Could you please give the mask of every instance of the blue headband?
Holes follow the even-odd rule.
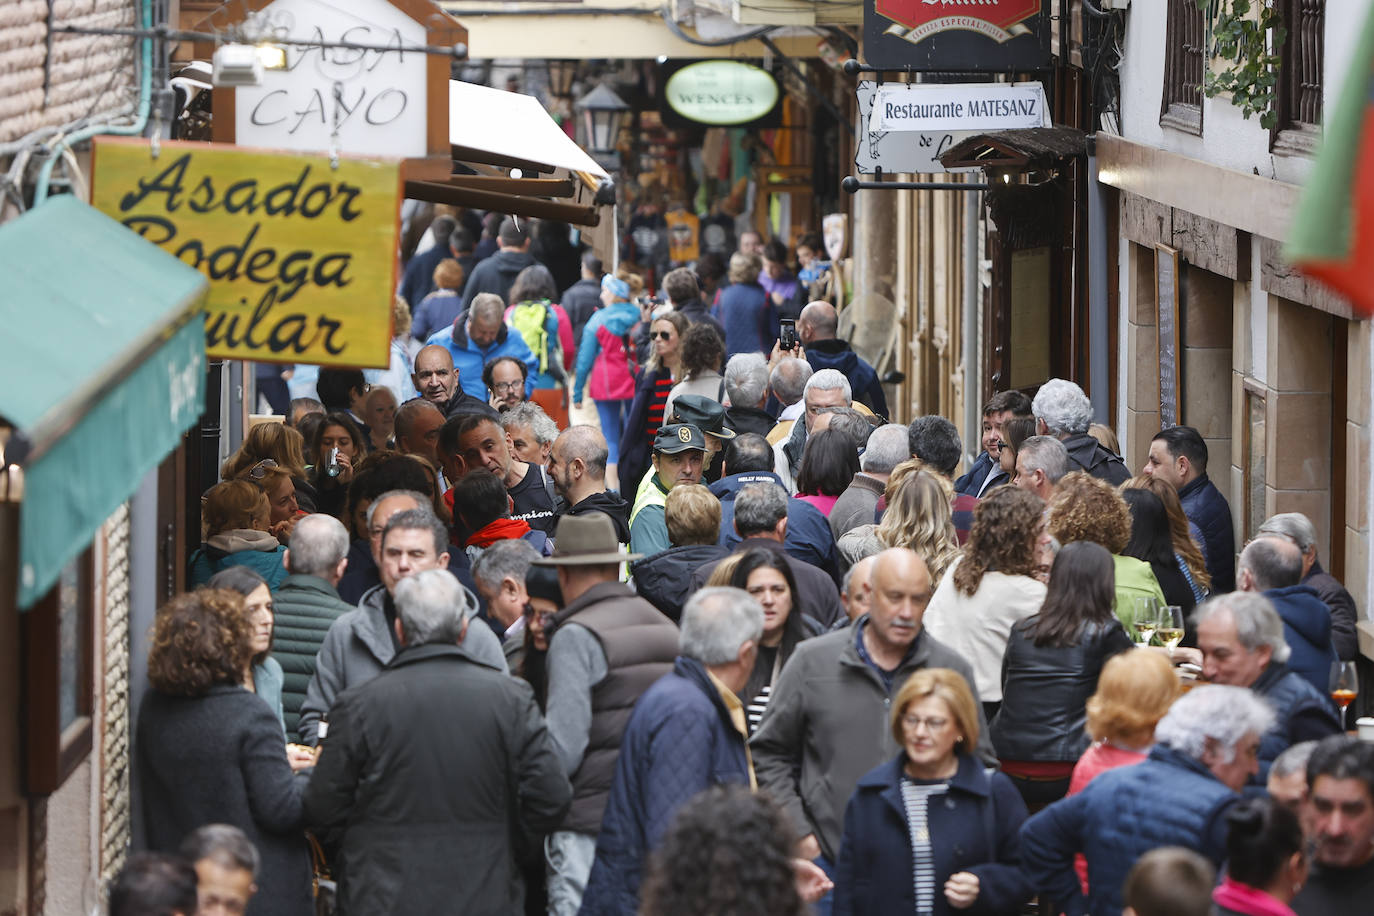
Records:
[[[628,300],[630,297],[630,287],[627,282],[612,275],[608,274],[603,277],[601,288],[604,290],[608,290],[614,294],[617,298]]]

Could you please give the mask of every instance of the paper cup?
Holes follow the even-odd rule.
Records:
[[[1356,720],[1356,724],[1359,740],[1366,742],[1374,742],[1374,717],[1362,717]]]

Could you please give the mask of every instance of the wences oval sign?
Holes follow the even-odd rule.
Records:
[[[664,90],[670,108],[683,118],[705,124],[725,126],[747,123],[768,114],[780,98],[778,84],[771,74],[761,68],[744,62],[728,60],[711,60],[690,64],[678,70],[668,78]]]

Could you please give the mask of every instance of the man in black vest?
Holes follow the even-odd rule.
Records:
[[[620,563],[641,557],[622,551],[612,521],[600,512],[562,518],[557,525],[554,556],[534,562],[556,568],[565,605],[555,616],[546,663],[548,696],[547,715],[555,748],[573,785],[573,807],[546,844],[549,916],[576,916],[586,884],[625,728],[638,697],[671,668],[678,651],[677,626],[619,580]]]

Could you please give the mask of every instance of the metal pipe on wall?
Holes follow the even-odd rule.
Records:
[[[970,449],[965,457],[971,467],[981,448],[981,415],[982,393],[981,389],[979,317],[980,290],[979,273],[979,228],[981,204],[981,194],[977,189],[966,192],[964,203],[964,245],[962,323],[962,348],[964,409],[963,413],[965,446]]]
[[[1109,400],[1110,385],[1109,322],[1108,256],[1107,243],[1108,237],[1106,195],[1108,189],[1098,181],[1098,163],[1094,146],[1089,143],[1087,195],[1089,367],[1088,378],[1094,421],[1110,425]]]

